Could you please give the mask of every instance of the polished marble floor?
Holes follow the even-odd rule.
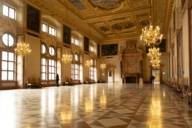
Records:
[[[155,87],[151,85],[145,85],[141,88],[133,84],[129,85],[113,84],[95,84],[91,85],[82,85],[70,86],[52,87],[40,89],[28,89],[0,91],[0,128],[192,128],[192,110],[177,97],[168,87],[156,85]]]

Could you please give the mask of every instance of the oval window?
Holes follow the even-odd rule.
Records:
[[[2,38],[3,44],[9,47],[13,46],[14,42],[14,39],[12,35],[7,33],[3,34]]]
[[[49,47],[49,52],[51,56],[54,56],[55,54],[55,49],[53,47]]]
[[[41,46],[41,53],[44,54],[46,53],[46,47],[43,43]]]

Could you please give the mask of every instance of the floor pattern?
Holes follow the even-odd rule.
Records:
[[[135,85],[107,84],[94,84],[92,85],[82,85],[70,86],[52,87],[40,89],[31,89],[0,91],[0,128],[192,128],[192,110],[178,97],[168,87],[156,85],[154,86],[145,84],[143,88],[139,88]]]

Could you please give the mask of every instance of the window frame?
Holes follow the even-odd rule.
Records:
[[[80,64],[74,63],[72,64],[71,65],[71,79],[74,80],[80,80]]]
[[[57,31],[56,27],[45,22],[42,22],[41,25],[41,31],[48,34],[49,35],[56,37],[57,35]],[[43,25],[47,26],[46,27],[46,31],[43,30]]]
[[[45,81],[43,82],[48,81],[46,82],[50,81],[54,81],[56,80],[57,68],[56,54],[56,48],[54,46],[50,46],[48,47],[45,43],[41,43],[41,70],[40,68],[41,72],[40,70],[41,74],[41,81]],[[55,53],[53,56],[50,54],[49,48],[53,48],[54,49],[54,53]],[[42,47],[45,46],[46,50],[46,52],[44,53],[42,53]],[[43,59],[45,59],[45,64],[42,63]],[[45,74],[45,79],[43,79],[43,74]],[[45,71],[43,71],[43,69],[45,66]]]
[[[17,76],[16,72],[17,74],[17,70],[16,66],[17,68],[17,63],[16,54],[12,51],[4,49],[1,51],[1,79],[0,80],[5,82],[8,81],[6,82],[12,81],[16,81]],[[3,52],[6,52],[7,53],[7,57],[6,58],[8,59],[4,60],[3,57]],[[3,62],[5,62],[7,66],[7,68],[5,69],[2,68],[3,64]],[[3,79],[3,72],[6,72],[7,74],[6,79]],[[9,75],[10,77],[9,73],[12,72],[13,74],[13,78],[11,79],[9,79]],[[10,60],[9,58],[11,52],[13,55],[13,60]],[[9,69],[9,64],[12,63],[13,65],[13,69]]]
[[[54,80],[56,80],[56,74],[57,70],[56,72],[57,68],[56,60],[52,59],[48,59],[47,62],[48,60],[48,68],[47,66],[48,72],[48,79],[49,81]],[[51,61],[51,65],[50,63]],[[53,68],[53,72],[52,70]],[[50,76],[51,76],[51,77],[50,78]]]
[[[14,35],[8,32],[4,32],[6,33],[3,33],[2,37],[1,35],[1,39],[3,46],[4,46],[8,48],[14,47],[16,45],[16,41]],[[8,35],[7,42],[8,40],[8,44],[7,46],[3,39],[3,36],[7,34]],[[13,43],[10,47],[9,43],[10,45],[9,39],[10,35],[13,39]]]
[[[17,14],[16,8],[13,7],[7,4],[3,3],[2,6],[2,15],[9,18],[13,20],[16,20],[17,15],[16,12]],[[7,14],[4,14],[4,7],[7,7],[8,11],[7,9]],[[15,17],[11,17],[10,10],[13,10],[14,14],[13,16]]]
[[[48,51],[49,55],[53,57],[56,56],[56,51],[54,46],[50,46],[49,48],[48,46]],[[50,52],[55,52],[53,54]],[[52,51],[51,49],[52,47]]]
[[[48,80],[47,76],[48,74],[47,68],[48,64],[47,63],[47,59],[44,57],[42,57],[41,60],[41,80],[44,81]],[[45,74],[45,79],[43,79],[42,74]],[[45,64],[42,63],[43,59],[45,60]],[[45,67],[45,71],[44,72],[42,67]]]
[[[46,45],[43,43],[41,43],[41,54],[44,55],[48,53],[46,52],[49,52]],[[45,48],[45,52],[43,54],[43,46]]]

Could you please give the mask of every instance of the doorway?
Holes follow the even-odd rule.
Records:
[[[108,71],[108,83],[113,83],[114,81],[114,73],[112,69],[111,69],[109,70]]]

